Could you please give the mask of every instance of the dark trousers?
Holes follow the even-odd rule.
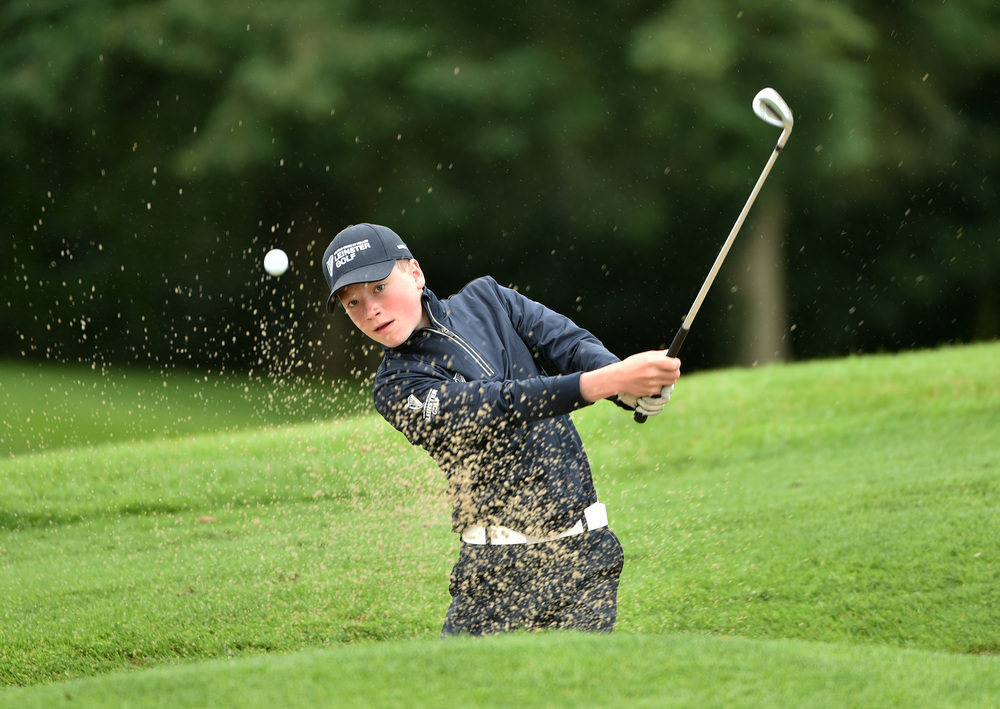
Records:
[[[621,545],[611,529],[601,528],[570,537],[532,545],[478,545],[463,543],[458,560],[451,573],[450,588],[452,599],[442,631],[443,636],[460,634],[483,635],[515,630],[570,629],[611,633],[617,616],[617,591],[624,558]]]

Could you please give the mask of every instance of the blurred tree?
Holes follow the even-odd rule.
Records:
[[[807,356],[868,349],[892,349],[998,335],[996,273],[998,258],[996,192],[981,189],[996,177],[996,161],[979,159],[995,150],[998,132],[992,125],[998,108],[995,78],[1000,51],[1000,10],[994,2],[942,3],[932,6],[809,1],[792,3],[677,0],[637,27],[631,53],[638,68],[658,74],[671,88],[671,100],[693,107],[687,123],[699,132],[687,145],[704,156],[707,166],[691,154],[684,160],[711,172],[711,193],[735,215],[746,188],[737,181],[754,125],[746,107],[746,87],[774,85],[797,113],[796,128],[785,157],[774,172],[734,254],[745,263],[724,273],[732,292],[750,295],[750,304],[733,298],[734,316],[745,323],[741,347],[747,361],[772,353],[780,357],[790,338],[798,352]],[[761,297],[768,284],[788,282],[791,312],[787,315]],[[977,305],[960,306],[950,292],[978,292]],[[753,242],[781,241],[786,258],[751,258],[780,250]],[[990,266],[972,267],[969,240]],[[790,211],[780,220],[773,200],[779,200]],[[753,344],[755,336],[771,331],[771,342]],[[711,230],[724,236],[727,229],[720,223]]]

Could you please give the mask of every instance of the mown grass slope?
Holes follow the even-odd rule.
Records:
[[[436,638],[447,602],[447,573],[455,553],[440,477],[428,459],[372,415],[264,427],[226,424],[221,431],[76,445],[14,454],[0,463],[0,684],[0,706],[52,706],[72,695],[74,706],[105,706],[111,696],[143,706],[266,706],[283,693],[326,707],[334,696],[371,706],[509,705],[608,705],[617,697],[650,706],[761,706],[764,702],[805,706],[913,706],[917,696],[936,706],[986,706],[998,690],[1000,635],[1000,553],[995,524],[1000,507],[1000,346],[985,345],[708,373],[684,378],[665,414],[637,427],[624,412],[603,403],[575,416],[592,459],[599,489],[626,550],[618,629],[611,638],[556,634],[442,642]]]

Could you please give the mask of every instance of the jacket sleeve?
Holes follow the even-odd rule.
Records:
[[[504,440],[495,434],[502,429],[509,435],[535,421],[567,414],[590,404],[580,394],[579,373],[498,381],[478,380],[458,382],[430,363],[408,361],[404,369],[391,369],[376,376],[374,393],[375,405],[380,414],[412,443],[433,452],[442,448],[458,450],[462,448],[477,447],[489,440]]]
[[[513,290],[502,286],[491,279],[487,279],[496,290],[497,297],[504,305],[515,329],[546,372],[562,374],[579,373],[599,368],[620,361],[618,357],[609,351],[597,337],[575,324],[572,320]]]

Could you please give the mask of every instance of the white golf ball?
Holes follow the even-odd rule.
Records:
[[[283,250],[275,248],[266,253],[264,260],[264,268],[267,273],[273,276],[279,276],[285,273],[289,265],[289,260],[287,255]]]

